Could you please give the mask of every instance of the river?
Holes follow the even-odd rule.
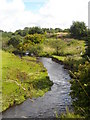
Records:
[[[40,60],[43,64],[47,70],[51,81],[53,81],[54,84],[53,85],[51,88],[51,90],[46,93],[45,94],[43,97],[33,98],[34,102],[30,101],[30,99],[28,99],[21,104],[19,105],[14,106],[10,108],[4,112],[3,113],[3,118],[29,118],[27,117],[32,118],[48,118],[52,117],[50,118],[56,117],[57,112],[59,114],[60,114],[66,110],[66,106],[68,106],[70,109],[71,103],[71,97],[69,96],[70,90],[70,85],[69,80],[71,79],[68,73],[68,70],[65,70],[63,67],[63,65],[61,65],[51,60],[53,59],[50,58],[40,58]]]

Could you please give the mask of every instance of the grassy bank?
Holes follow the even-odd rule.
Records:
[[[85,62],[85,58],[83,58],[83,57],[78,55],[68,56],[59,56],[53,55],[52,57],[54,61],[59,62],[63,64],[64,64],[64,68],[71,70],[74,72],[75,71],[77,71],[79,65],[84,63]]]
[[[67,39],[65,40],[64,41],[64,46],[60,49],[58,53],[60,54],[57,55],[53,54],[52,57],[57,60],[61,62],[65,65],[65,67],[74,71],[78,69],[79,64],[81,64],[85,62],[85,58],[81,57],[84,55],[85,51],[85,41],[81,40],[71,39]]]
[[[0,52],[2,52],[2,100],[3,98],[2,105],[2,111],[6,110],[6,109],[15,104],[19,104],[25,100],[26,98],[30,97],[30,98],[34,97],[43,96],[50,88],[52,84],[52,83],[49,79],[47,71],[43,66],[43,64],[37,61],[35,57],[24,57],[20,58],[14,55],[7,52],[1,51]]]

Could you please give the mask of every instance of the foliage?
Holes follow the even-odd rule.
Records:
[[[8,42],[8,45],[14,45],[12,46],[16,48],[19,44],[19,43],[23,41],[22,40],[20,36],[13,36],[13,38],[12,36]]]
[[[71,90],[71,96],[73,99],[73,104],[77,113],[79,112],[80,114],[86,117],[90,117],[90,88],[89,90],[90,86],[90,64],[89,62],[85,62],[85,64],[83,65],[80,64],[77,72],[74,72],[74,77],[72,81],[71,79],[71,84],[72,84],[71,88],[72,92]]]
[[[62,120],[73,119],[74,118],[76,120],[80,119],[84,120],[86,118],[81,116],[78,114],[73,113],[75,112],[70,112],[67,106],[66,108],[66,113],[64,114],[65,113],[61,114],[60,119]]]
[[[67,67],[73,71],[76,71],[78,68],[79,64],[83,64],[85,62],[85,58],[83,58],[80,56],[67,56],[64,60],[64,64],[67,66],[69,66]]]
[[[55,28],[55,33],[62,32],[62,29],[58,28]]]
[[[42,43],[44,39],[44,36],[39,34],[32,34],[34,35],[29,35],[25,36],[25,40],[29,40],[33,43],[38,44],[38,43]]]
[[[85,41],[81,40],[73,39],[66,39],[65,43],[67,44],[66,48],[65,46],[62,52],[62,55],[73,55],[71,56],[75,55],[79,55],[79,56],[84,54],[85,52]]]
[[[80,40],[72,39],[66,39],[64,40],[52,38],[48,38],[47,40],[46,38],[42,45],[43,47],[42,53],[43,52],[46,54],[51,55],[49,56],[53,55],[57,55],[57,52],[58,52],[58,55],[64,56],[71,55],[81,55],[82,53],[82,56],[85,52],[85,42],[82,40],[78,41]],[[58,51],[57,51],[57,47],[58,47]]]
[[[87,30],[86,26],[84,22],[80,22],[76,21],[78,22],[73,22],[72,26],[70,28],[71,36],[77,39],[82,39],[82,38],[87,36]]]
[[[70,30],[69,28],[65,29],[64,28],[63,32],[68,32],[69,34]]]
[[[32,54],[33,52],[33,55],[39,56],[39,55],[42,51],[42,46],[38,44],[34,45],[31,45],[29,49],[29,53]]]
[[[64,48],[66,45],[64,41],[59,39],[55,39],[57,40],[50,41],[50,45],[54,48],[55,48],[56,55],[59,55],[59,51],[63,49],[61,48]]]
[[[25,31],[18,29],[20,30],[16,30],[14,34],[15,35],[25,36],[27,33]]]
[[[83,58],[80,56],[75,55],[71,56],[59,56],[53,55],[53,59],[54,58],[64,63],[65,67],[66,68],[73,71],[77,71],[79,64],[83,64],[85,62],[85,58]]]
[[[35,44],[33,43],[29,40],[26,41],[22,42],[24,43],[20,42],[17,47],[17,51],[18,51],[22,53],[23,52],[29,51],[30,47]]]
[[[7,50],[8,48],[8,43],[7,45],[8,41],[12,35],[12,32],[6,32],[2,31],[2,49]]]
[[[37,34],[35,33],[39,34],[43,34],[44,33],[42,29],[38,27],[33,27],[29,29],[29,34]]]
[[[38,54],[40,50],[42,50],[41,46],[39,45],[43,42],[44,38],[44,35],[36,34],[32,34],[34,35],[26,35],[25,38],[20,37],[19,35],[17,36],[15,36],[11,37],[9,41],[8,42],[9,47],[11,45],[15,48],[17,49],[15,50],[16,49],[11,49],[18,52],[19,53],[24,53],[22,52],[26,53],[24,52],[29,51],[31,54],[31,52],[37,55]]]
[[[15,31],[15,35],[19,35],[24,37],[25,36],[29,34],[37,34],[35,33],[40,34],[44,34],[44,32],[41,28],[37,27],[33,27],[29,28],[30,27],[25,27],[24,30],[22,30],[20,29]]]
[[[2,31],[2,37],[9,37],[10,38],[11,37],[13,33],[11,32],[6,32]]]

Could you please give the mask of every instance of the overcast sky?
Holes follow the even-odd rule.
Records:
[[[69,28],[72,23],[72,21],[84,21],[88,26],[88,3],[90,0],[0,0],[0,28],[1,30],[10,31],[14,31],[17,29],[22,29],[25,27],[39,26],[40,27],[51,27],[53,28],[58,27],[63,29],[65,28]]]

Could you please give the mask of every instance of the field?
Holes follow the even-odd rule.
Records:
[[[43,56],[48,56],[57,55],[56,49],[57,47],[57,45],[55,45],[55,42],[57,42],[57,40],[60,41],[58,45],[59,48],[58,51],[59,56],[65,56],[72,55],[70,56],[75,55],[81,55],[79,54],[83,55],[85,52],[85,41],[81,40],[73,39],[67,39],[61,40],[63,39],[48,38],[50,39],[46,39],[42,45],[43,49],[41,53],[38,55]]]
[[[31,99],[32,97],[36,97],[43,96],[45,92],[46,92],[51,89],[50,88],[52,84],[52,83],[49,79],[47,71],[43,66],[43,64],[37,61],[35,57],[25,57],[19,58],[21,57],[16,56],[13,54],[7,52],[1,51],[0,50],[0,54],[2,52],[2,100],[3,98],[2,105],[2,111],[6,110],[8,108],[13,105],[22,103],[23,101],[29,97]]]

